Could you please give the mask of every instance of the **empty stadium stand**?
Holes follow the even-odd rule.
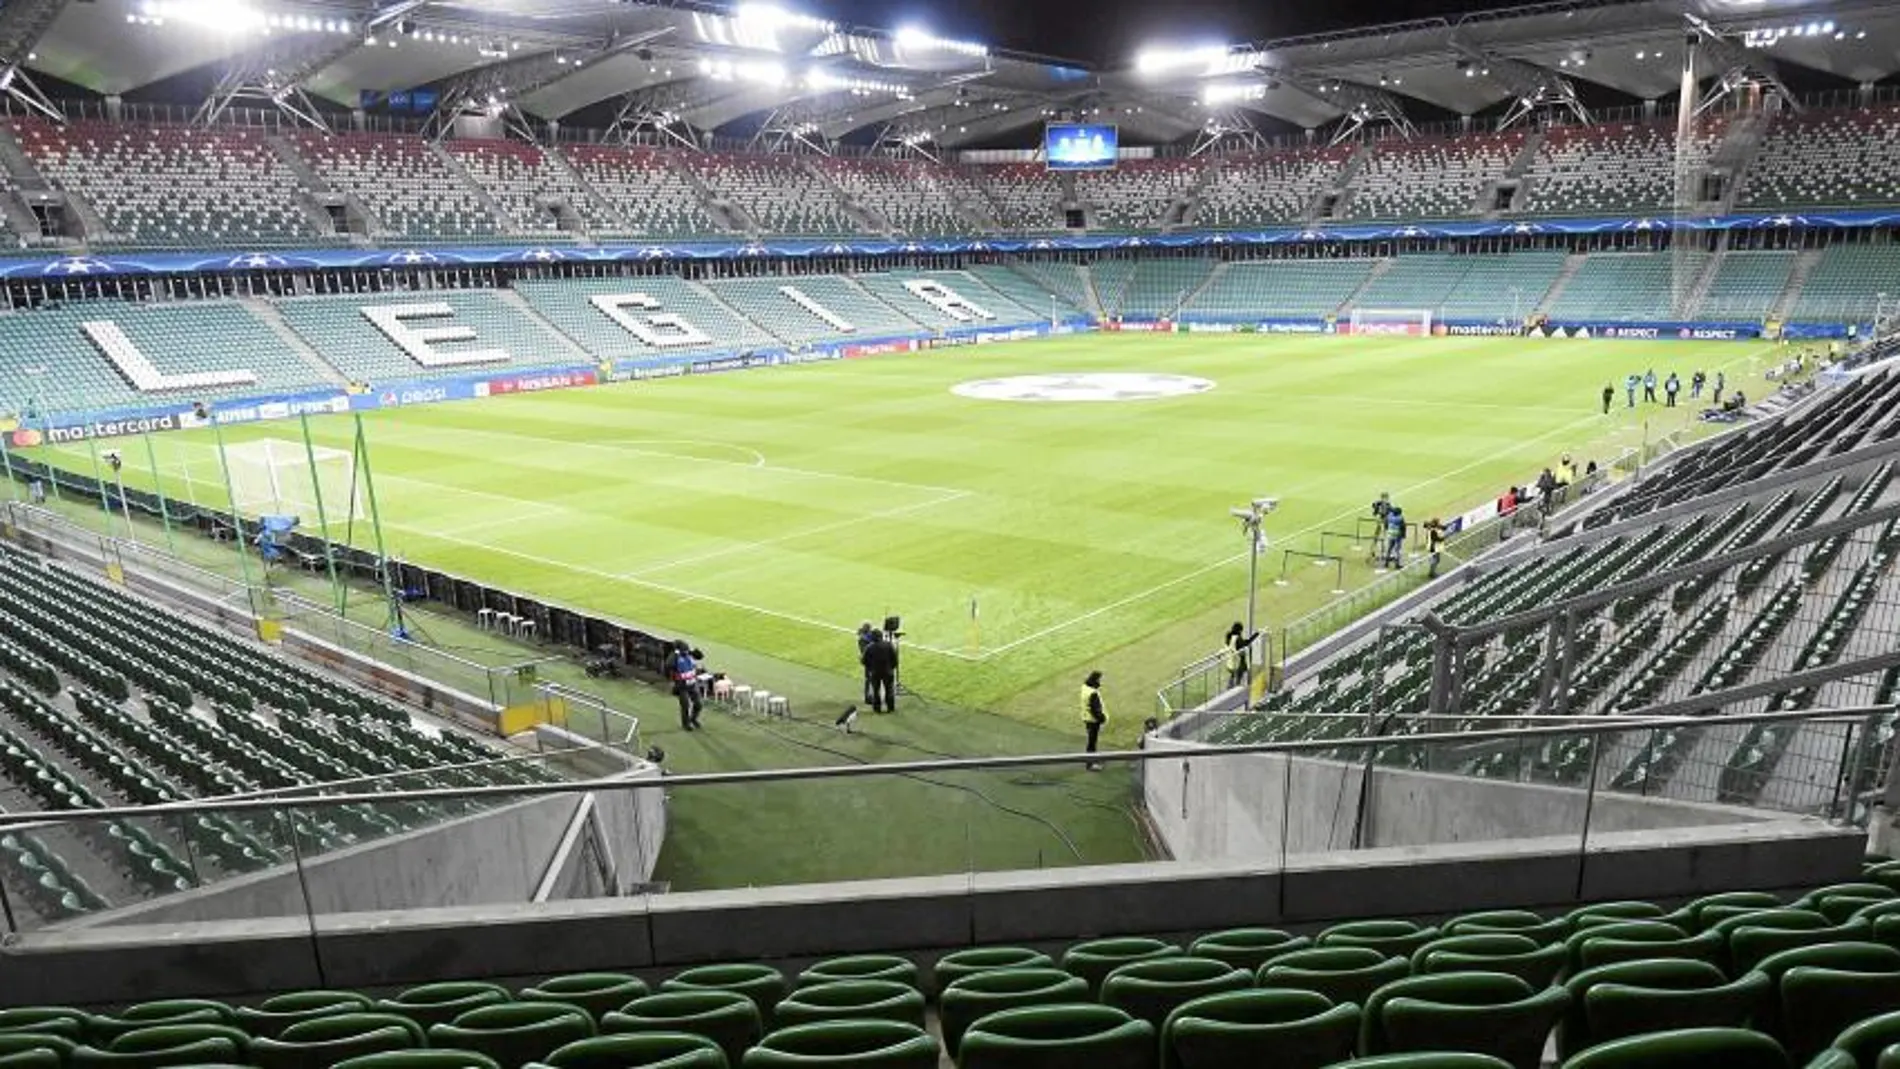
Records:
[[[1556,126],[1546,131],[1526,172],[1526,211],[1543,216],[1587,216],[1644,213],[1671,207],[1676,203],[1674,127],[1652,123],[1585,126]]]
[[[416,724],[402,708],[360,693],[283,659],[18,550],[0,550],[0,781],[42,810],[73,810],[162,803],[374,776],[394,776],[383,788],[551,782],[556,776],[527,762],[443,771],[502,755],[466,737]],[[284,826],[273,816],[114,820],[0,836],[0,876],[17,911],[25,903],[38,925],[119,908],[420,827],[475,808],[464,802],[402,803],[310,810]]]
[[[1644,321],[1687,319],[1686,308],[1678,308],[1678,300],[1689,302],[1709,257],[1698,251],[1679,258],[1669,253],[1600,253],[1589,255],[1559,290],[1553,294],[1546,310],[1550,318],[1559,322]]]
[[[1900,245],[1838,244],[1822,249],[1803,283],[1787,318],[1796,322],[1868,323],[1874,320],[1881,293],[1900,294]]]
[[[1353,147],[1348,145],[1255,156],[1227,156],[1210,163],[1212,172],[1202,188],[1193,223],[1198,227],[1217,229],[1259,227],[1303,221],[1310,217],[1321,195],[1336,186],[1343,165],[1353,156]]]
[[[773,344],[773,337],[766,330],[734,313],[699,285],[670,275],[598,280],[523,281],[515,289],[541,317],[598,359],[683,357],[744,350]],[[615,319],[602,305],[619,310],[626,322]]]
[[[865,159],[832,158],[821,165],[826,175],[861,207],[889,224],[898,233],[911,236],[960,235],[977,229],[968,214],[982,196],[956,169],[917,161],[892,161]]]
[[[1463,269],[1456,281],[1444,294],[1436,310],[1438,319],[1450,321],[1463,320],[1521,322],[1537,309],[1562,272],[1568,256],[1560,251],[1515,251],[1501,255],[1477,255],[1461,257]]]
[[[1517,131],[1498,134],[1481,134],[1450,141],[1389,139],[1375,144],[1353,179],[1344,214],[1354,219],[1427,220],[1469,217],[1480,211],[1479,198],[1494,181],[1503,178],[1524,147],[1524,133]]]
[[[1380,261],[1357,258],[1332,260],[1242,261],[1222,266],[1186,306],[1187,320],[1239,321],[1266,316],[1318,318],[1335,314],[1365,282]]]
[[[1065,224],[1062,216],[1063,194],[1059,182],[1040,164],[986,165],[975,169],[979,181],[990,197],[999,226],[1005,231],[1028,232],[1044,232],[1062,229]]]
[[[17,120],[12,128],[39,170],[59,188],[82,197],[99,213],[109,230],[97,243],[187,247],[276,245],[314,242],[318,236],[303,208],[297,180],[260,135],[254,131],[82,123],[64,128],[36,120]]]
[[[555,236],[565,231],[611,229],[611,221],[605,212],[597,209],[593,198],[580,186],[569,169],[552,155],[538,147],[517,141],[456,139],[445,142],[444,146],[475,183],[507,214],[509,233],[533,237]]]
[[[506,228],[472,188],[455,173],[440,149],[417,137],[375,134],[330,135],[299,133],[289,135],[300,156],[326,181],[364,206],[382,236],[411,240],[451,242],[499,236]]]
[[[1214,260],[1195,258],[1172,258],[1135,261],[1126,282],[1117,290],[1112,301],[1105,293],[1102,300],[1110,315],[1138,318],[1176,318],[1206,283],[1215,268]]]
[[[1774,121],[1762,139],[1759,152],[1744,176],[1738,204],[1757,209],[1876,206],[1900,202],[1900,108],[1890,106],[1864,111],[1841,111],[1783,117]]]
[[[846,235],[860,231],[845,211],[835,187],[809,169],[804,161],[794,157],[750,155],[713,157],[695,156],[688,161],[695,173],[712,189],[717,197],[730,201],[764,233],[816,236]]]
[[[1169,208],[1196,188],[1204,174],[1199,162],[1186,160],[1129,160],[1110,170],[1083,172],[1075,176],[1076,194],[1093,210],[1093,224],[1097,229],[1114,230],[1159,229]]]
[[[568,145],[561,150],[585,181],[607,201],[618,218],[608,220],[601,233],[608,236],[668,238],[675,239],[718,234],[724,230],[707,212],[697,188],[669,163],[667,154],[640,149],[587,145]]]
[[[1793,252],[1759,251],[1738,252],[1732,250],[1720,257],[1696,311],[1700,319],[1722,321],[1760,321],[1776,310],[1788,285],[1797,255]]]
[[[812,275],[746,279],[713,280],[706,285],[724,304],[770,332],[776,338],[793,345],[919,335],[925,327],[876,298],[846,277],[831,275]]]
[[[276,305],[284,320],[313,349],[352,382],[375,385],[446,375],[467,375],[487,370],[527,368],[585,361],[577,351],[564,348],[556,334],[506,299],[501,291],[426,291],[285,299]],[[455,331],[427,337],[424,332]]]

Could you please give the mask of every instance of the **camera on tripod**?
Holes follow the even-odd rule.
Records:
[[[897,615],[887,615],[883,621],[883,631],[884,635],[894,641],[902,638],[905,634],[901,629],[901,618]]]

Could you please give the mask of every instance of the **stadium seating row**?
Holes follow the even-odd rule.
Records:
[[[1705,320],[1709,321],[1871,322],[1883,293],[1900,292],[1900,245],[1832,245],[1818,252],[1615,253],[1569,256],[1560,251],[1223,262],[1204,257],[1099,260],[1092,265],[1023,261],[964,270],[770,276],[691,281],[669,274],[581,280],[521,280],[507,290],[399,291],[369,294],[157,303],[81,302],[0,317],[0,405],[31,423],[48,412],[106,409],[178,395],[205,400],[347,384],[384,384],[441,376],[621,360],[669,360],[765,348],[920,336],[939,331],[1119,317],[1241,323],[1264,318],[1347,318],[1354,309],[1418,309],[1444,320],[1520,324],[1539,311],[1558,321]]]
[[[1301,222],[1334,214],[1353,219],[1422,220],[1476,217],[1497,210],[1487,193],[1498,184],[1523,180],[1511,212],[1546,216],[1639,214],[1699,205],[1702,175],[1729,134],[1725,120],[1704,120],[1680,153],[1668,123],[1613,124],[1285,151],[1207,159],[1129,161],[1118,169],[1064,177],[1030,164],[963,166],[927,162],[705,154],[595,145],[544,148],[508,141],[452,140],[438,146],[417,138],[373,134],[268,136],[252,131],[80,123],[66,128],[24,118],[5,125],[44,179],[95,207],[106,229],[93,244],[236,246],[307,243],[330,237],[333,226],[312,197],[340,193],[363,211],[372,237],[437,241],[572,236],[685,238],[738,230],[814,236],[877,232],[923,235],[1065,230],[1071,207],[1098,230],[1150,230],[1166,226],[1249,227]],[[1745,208],[1876,205],[1900,202],[1900,109],[1884,108],[1774,118],[1752,157],[1723,163],[1740,176],[1734,203]],[[316,177],[314,189],[299,178],[298,160]]]
[[[153,804],[378,776],[405,788],[548,782],[553,774],[525,763],[446,771],[500,755],[462,736],[424,731],[402,710],[179,617],[154,627],[152,606],[13,549],[0,549],[0,779],[44,810],[69,810]],[[168,820],[115,820],[1,837],[0,882],[41,921],[49,922],[125,905],[418,827],[469,810],[463,803],[401,803],[294,813],[287,829],[267,813],[233,818],[203,814]]]
[[[693,966],[652,983],[630,972],[559,974],[514,990],[487,981],[442,979],[379,998],[340,989],[282,992],[250,1006],[194,998],[144,1002],[109,1012],[30,1006],[0,1010],[0,1049],[18,1065],[147,1068],[194,1063],[406,1069],[624,1066],[675,1069],[935,1069],[946,1056],[962,1069],[1046,1069],[1079,1064],[1119,1069],[1358,1065],[1431,1069],[1538,1069],[1551,1046],[1566,1069],[1629,1069],[1657,1065],[1835,1069],[1889,1065],[1900,1058],[1900,868],[1871,857],[1859,882],[1820,887],[1791,902],[1757,890],[1716,893],[1671,910],[1643,900],[1596,903],[1553,916],[1511,908],[1466,914],[1438,924],[1400,919],[1345,921],[1308,936],[1266,927],[1220,930],[1183,943],[1134,935],[1085,940],[1053,954],[1025,947],[986,947],[945,953],[926,971],[905,955],[870,953],[821,960],[789,976],[767,963],[738,962]]]

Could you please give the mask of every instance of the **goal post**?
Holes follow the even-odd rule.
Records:
[[[1350,312],[1349,333],[1353,335],[1396,336],[1430,336],[1434,317],[1430,309],[1355,308]]]
[[[310,445],[301,441],[269,438],[226,445],[224,453],[231,489],[233,510],[243,516],[286,515],[299,517],[301,529],[316,534],[326,526],[339,529],[365,515],[365,495],[358,481],[354,456],[347,450]]]

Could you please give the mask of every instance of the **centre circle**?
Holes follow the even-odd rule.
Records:
[[[1135,401],[1187,396],[1211,391],[1217,384],[1207,379],[1170,374],[1137,372],[1098,372],[1025,375],[965,382],[952,387],[953,394],[976,399],[998,401],[1061,403]]]

